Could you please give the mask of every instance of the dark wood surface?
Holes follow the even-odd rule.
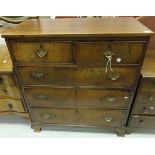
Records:
[[[2,36],[6,38],[11,37],[25,37],[23,38],[30,37],[34,37],[38,36],[43,37],[47,37],[51,36],[52,37],[57,36],[61,37],[65,36],[65,37],[69,36],[76,37],[78,36],[83,37],[90,36],[88,37],[99,36],[149,36],[154,33],[149,29],[134,19],[134,18],[121,17],[119,18],[107,18],[101,19],[95,18],[91,18],[61,19],[57,19],[53,20],[45,19],[40,20],[40,19],[27,20],[24,22],[11,29],[4,32]]]
[[[52,124],[74,126],[95,126],[115,128],[119,133],[124,134],[126,122],[137,83],[138,82],[147,44],[150,36],[152,32],[138,22],[131,18],[119,18],[115,19],[67,19],[45,20],[29,20],[17,26],[17,27],[7,31],[3,35],[6,39],[14,66],[17,79],[21,88],[22,94],[27,105],[32,121],[32,126],[35,130],[40,131],[40,128],[47,124]],[[116,96],[116,104],[112,106],[106,102],[103,98],[110,94]],[[112,70],[108,65],[108,71],[105,73],[105,68],[108,62],[108,57],[102,56],[105,52],[110,52],[112,55]],[[37,53],[40,47],[43,51],[42,54],[47,52],[46,56],[40,57]],[[122,96],[130,93],[129,101],[122,100]],[[41,96],[41,100],[36,99],[32,94],[36,94]],[[116,58],[122,58],[122,63],[116,63]],[[41,101],[47,94],[47,101]],[[107,121],[102,120],[105,115],[107,117]],[[113,117],[112,122],[109,115]],[[102,105],[101,100],[105,101]],[[68,43],[62,45],[62,42]],[[98,62],[99,66],[95,66]],[[127,109],[125,110],[117,110],[119,109]],[[59,42],[59,44],[54,43]]]
[[[105,88],[112,87],[122,87],[127,88],[125,87],[131,88],[135,85],[138,74],[137,75],[138,70],[137,68],[129,67],[130,68],[118,67],[120,68],[113,67],[114,72],[111,72],[105,73],[105,68],[91,68],[85,67],[81,68],[73,67],[53,67],[55,68],[47,67],[18,67],[18,69],[22,82],[23,85],[48,85],[69,86],[90,86],[107,87]],[[112,76],[110,75],[117,76],[115,80],[113,80],[109,77]]]
[[[130,91],[126,90],[113,90],[95,89],[81,88],[77,87],[69,88],[62,88],[42,87],[36,87],[38,88],[32,87],[27,87],[29,88],[25,88],[25,94],[27,98],[28,102],[30,106],[43,107],[60,107],[58,108],[66,107],[70,107],[77,108],[75,107],[81,108],[97,108],[116,109],[128,109],[130,102],[130,95],[131,95]]]
[[[105,110],[107,111],[100,109],[102,110],[86,109],[74,109],[56,108],[46,108],[42,109],[38,108],[32,108],[33,113],[34,117],[34,121],[39,123],[52,124],[74,125],[88,126],[96,126],[105,127],[103,126],[110,127],[122,127],[125,123],[125,115],[126,111],[116,110],[109,110],[111,111]]]

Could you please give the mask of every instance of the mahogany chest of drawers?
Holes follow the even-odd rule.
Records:
[[[107,128],[112,129],[118,133],[118,135],[124,135],[125,132],[128,115],[139,78],[147,44],[152,32],[144,26],[132,18],[100,19],[66,19],[44,20],[28,20],[19,25],[11,30],[6,31],[3,36],[6,40],[14,65],[14,72],[20,85],[24,100],[25,101],[29,111],[32,123],[32,128],[36,131],[40,131],[41,127],[52,125],[62,126]]]
[[[131,115],[131,116],[128,129],[127,131],[128,133],[132,132],[133,129],[140,128],[155,128],[155,71],[155,51],[153,50],[148,50],[146,54],[145,60],[143,65],[141,79],[137,88],[137,92],[135,97],[135,101]]]

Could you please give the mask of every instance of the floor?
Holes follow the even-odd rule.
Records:
[[[82,129],[79,129],[75,128],[74,131],[71,131],[71,130],[67,128],[67,131],[66,131],[61,128],[52,127],[44,128],[41,133],[36,133],[31,129],[30,122],[16,116],[2,116],[4,117],[0,117],[0,137],[3,138],[114,138],[118,136],[114,133],[106,131],[105,130],[101,132],[102,131],[95,132],[94,130],[88,131],[88,129],[86,129],[86,132],[83,128],[81,133],[80,130]],[[127,138],[155,138],[155,129],[153,130],[147,130],[147,131],[143,129],[144,130],[138,130],[135,132],[129,135],[124,136]]]

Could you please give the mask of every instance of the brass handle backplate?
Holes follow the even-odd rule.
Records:
[[[45,51],[41,49],[36,52],[36,54],[41,58],[45,58],[43,57],[47,56],[48,53]]]
[[[43,73],[41,72],[35,72],[37,73],[33,73],[32,76],[34,80],[38,80],[42,79],[43,75]]]
[[[106,100],[109,102],[114,102],[116,98],[117,97],[110,96],[112,97],[106,97]]]
[[[56,118],[56,115],[54,114],[45,114],[42,116],[46,119],[50,119],[48,118],[52,119]]]
[[[104,117],[104,120],[107,122],[111,122],[113,118],[111,117]]]
[[[43,100],[47,99],[47,96],[45,95],[39,95],[38,94],[37,99]]]
[[[109,77],[112,81],[114,81],[118,79],[119,78],[119,74],[110,74]]]

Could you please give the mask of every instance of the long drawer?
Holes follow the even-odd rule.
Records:
[[[140,41],[134,41],[136,42],[128,41],[110,41],[108,42],[76,42],[76,55],[77,63],[84,63],[88,64],[92,63],[99,64],[106,64],[107,60],[106,56],[105,55],[107,51],[110,54],[112,54],[112,63],[115,64],[139,64],[140,58],[143,52],[144,44],[144,42]]]
[[[71,125],[90,126],[116,127],[120,127],[124,126],[126,118],[126,111],[116,110],[111,111],[101,110],[96,110],[90,109],[92,110],[78,109],[52,108],[32,108],[33,117],[33,121],[39,123],[52,124]]]
[[[32,106],[47,107],[75,107],[100,108],[120,109],[126,109],[129,107],[130,103],[130,91],[124,90],[109,90],[97,89],[77,88],[79,87],[71,88],[59,88],[41,87],[31,87],[24,89],[25,94],[28,101],[28,104]]]
[[[11,111],[20,112],[24,112],[24,110],[21,100],[6,99],[0,99],[0,112]]]
[[[147,116],[133,115],[130,123],[130,127],[146,128],[155,128],[155,117],[153,116]]]
[[[112,72],[105,73],[105,69],[103,68],[88,68],[66,67],[56,67],[52,68],[48,67],[18,67],[18,70],[23,84],[26,85],[54,85],[75,86],[91,86],[112,87],[133,87],[136,81],[137,76],[138,72],[137,68],[130,67],[128,68],[112,68],[115,70]]]

